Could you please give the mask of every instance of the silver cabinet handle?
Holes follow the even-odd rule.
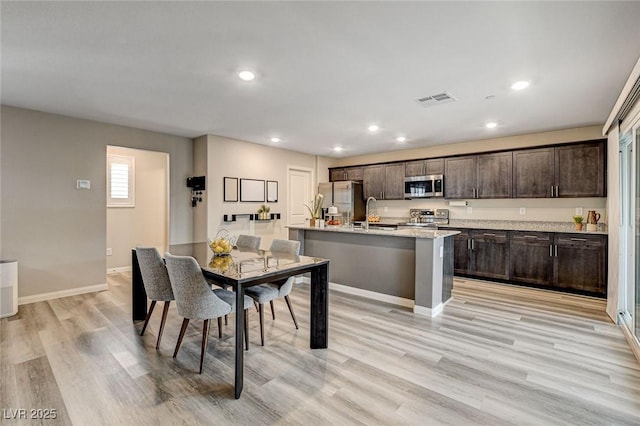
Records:
[[[495,237],[497,235],[494,233],[485,233],[482,235],[487,236],[491,236]]]
[[[571,241],[579,241],[586,242],[587,240],[583,238],[571,238]]]
[[[558,255],[558,246],[556,245],[554,245],[554,254],[556,258]]]
[[[559,197],[559,186],[556,185],[555,187],[556,197]]]
[[[467,249],[470,250],[471,250],[471,241],[469,238],[467,241]]]
[[[538,236],[530,235],[524,235],[524,238],[527,239],[536,239],[537,237]]]
[[[552,184],[551,189],[551,196],[553,199],[554,195],[554,187]]]
[[[549,247],[549,256],[552,257],[553,257],[553,247],[552,243]]]
[[[471,250],[474,250],[474,241],[475,240],[471,239]]]

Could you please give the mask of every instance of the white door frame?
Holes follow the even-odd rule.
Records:
[[[311,178],[310,181],[310,194],[315,194],[317,191],[313,188],[317,187],[317,184],[315,176],[315,170],[316,169],[302,166],[287,165],[287,201],[286,224],[289,225],[289,215],[291,211],[291,195],[290,174],[292,170],[296,170],[310,173]]]

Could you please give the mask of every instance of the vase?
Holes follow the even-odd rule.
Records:
[[[310,218],[309,221],[309,226],[311,227],[315,227],[316,219],[314,218]]]

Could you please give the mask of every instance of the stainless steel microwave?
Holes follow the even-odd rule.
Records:
[[[427,176],[423,176],[405,177],[404,190],[404,199],[439,197],[443,197],[443,186],[444,180],[443,175],[429,175]]]

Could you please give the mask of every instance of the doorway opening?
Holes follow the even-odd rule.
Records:
[[[169,243],[169,201],[169,153],[112,146],[107,146],[107,216],[106,237],[107,273],[131,271],[131,249],[138,245],[156,247],[161,254],[167,251]]]

